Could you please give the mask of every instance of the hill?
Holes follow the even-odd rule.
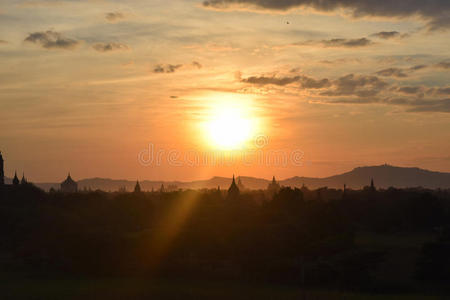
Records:
[[[302,177],[294,177],[280,180],[280,185],[295,187],[301,187],[303,184],[308,187],[313,189],[326,186],[330,188],[342,188],[345,183],[349,188],[358,189],[370,184],[370,179],[374,180],[376,187],[381,188],[395,187],[399,188],[414,187],[420,187],[433,189],[440,188],[450,188],[450,173],[437,172],[416,168],[397,167],[388,165],[359,167],[342,174],[322,178]],[[150,181],[146,180],[140,181],[141,188],[148,191],[153,189],[158,191],[163,183],[166,189],[189,189],[216,188],[227,189],[231,182],[231,178],[221,177],[214,177],[210,179],[186,182],[176,181]],[[98,189],[106,191],[116,191],[121,188],[125,187],[128,191],[132,191],[135,185],[135,181],[125,180],[119,180],[103,178],[91,178],[77,181],[80,189]],[[251,189],[265,189],[270,182],[270,180],[259,178],[242,176],[241,180],[245,187]],[[59,183],[36,183],[36,185],[46,190],[52,188],[59,189]],[[5,182],[9,183],[11,180],[7,177]]]

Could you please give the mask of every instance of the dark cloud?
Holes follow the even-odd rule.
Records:
[[[427,90],[427,94],[429,95],[436,96],[450,96],[450,87],[443,87],[439,88],[431,88]]]
[[[316,80],[316,79],[305,76],[299,76],[287,77],[279,77],[271,76],[273,77],[259,76],[255,76],[249,77],[245,79],[241,79],[241,82],[259,85],[272,85],[283,86],[295,83],[299,83],[301,88],[310,89],[319,89],[330,86],[330,81],[327,79]]]
[[[369,76],[349,74],[332,81],[326,78],[320,79],[316,79],[306,76],[300,75],[289,77],[290,76],[283,77],[253,76],[239,80],[245,83],[260,85],[269,85],[284,86],[296,83],[298,83],[299,88],[308,89],[324,89],[320,94],[324,96],[349,96],[368,97],[375,96],[389,85],[382,80],[375,76]]]
[[[283,86],[291,84],[299,81],[301,76],[287,77],[283,77],[279,78],[272,76],[274,77],[256,76],[252,76],[241,80],[242,82],[247,83],[259,85],[274,85]]]
[[[430,31],[446,29],[450,28],[450,17],[447,9],[447,15],[444,14],[444,13],[439,17],[432,20],[428,25],[428,27]]]
[[[444,62],[441,62],[435,65],[437,68],[450,69],[450,62],[442,61]]]
[[[403,69],[397,68],[389,68],[376,72],[376,74],[380,76],[391,77],[403,78],[408,76],[409,75],[405,74]]]
[[[375,33],[370,36],[388,40],[386,39],[401,38],[405,38],[409,36],[408,34],[401,34],[400,32],[394,31],[384,31],[376,33]]]
[[[308,89],[311,95],[310,101],[317,103],[332,104],[378,104],[398,106],[403,107],[406,112],[442,112],[446,113],[450,112],[450,99],[440,99],[440,97],[448,97],[450,94],[450,87],[438,87],[428,88],[424,86],[400,86],[391,85],[378,77],[370,75],[349,74],[338,78],[334,80],[325,79],[315,79],[304,75],[288,76],[254,76],[242,78],[240,71],[236,77],[240,82],[249,84],[265,86],[290,86],[290,91],[297,89],[299,92],[303,89]],[[422,69],[428,66],[418,65],[404,70]]]
[[[241,79],[241,82],[259,85],[271,85],[284,86],[297,83],[299,88],[306,89],[322,89],[319,95],[332,97],[341,96],[373,97],[380,93],[388,84],[382,80],[375,76],[369,76],[349,74],[334,80],[330,80],[326,78],[320,79],[316,79],[301,75],[290,77],[277,77],[273,76],[269,77],[265,76],[254,76],[243,79]]]
[[[183,66],[182,64],[175,65],[169,64],[164,65],[162,64],[157,64],[153,70],[154,73],[174,73],[175,71]]]
[[[203,2],[203,6],[216,9],[245,8],[257,8],[276,11],[283,11],[294,8],[301,8],[310,7],[318,11],[325,12],[336,11],[342,9],[350,11],[353,17],[377,16],[380,17],[399,17],[399,18],[418,15],[427,20],[429,29],[433,30],[450,27],[450,1],[446,0],[427,0],[429,1],[417,0],[387,1],[361,0],[208,0]]]
[[[409,70],[411,71],[415,71],[423,69],[429,67],[426,65],[415,65],[417,66],[410,67]]]
[[[406,111],[411,112],[433,112],[450,113],[450,98],[446,99],[424,100],[417,100],[407,103],[407,104],[412,107]]]
[[[92,46],[96,51],[101,52],[121,51],[131,49],[126,45],[125,44],[112,42],[113,43],[99,43],[95,44]]]
[[[420,92],[423,92],[423,88],[418,86],[414,87],[402,87],[398,88],[398,91],[405,94],[416,94]]]
[[[350,39],[340,38],[336,38],[338,39],[323,40],[319,41],[311,41],[299,42],[292,45],[301,46],[303,46],[316,45],[324,47],[336,47],[353,48],[369,46],[374,43],[372,43],[372,41],[366,38]]]
[[[125,15],[123,13],[119,12],[110,12],[105,15],[106,20],[113,23],[125,19]]]
[[[192,63],[184,64],[159,64],[154,67],[153,72],[156,73],[174,73],[179,70],[182,69],[188,70],[191,69],[199,69],[203,68],[202,64],[200,62],[194,61]]]
[[[351,47],[349,48],[356,47],[361,47],[370,45],[372,43],[369,39],[365,38],[361,38],[357,39],[338,39],[326,40],[322,41],[322,42],[325,47]]]
[[[449,95],[450,97],[450,87],[445,87],[447,88],[438,88],[436,91],[437,94],[444,95]]]
[[[195,61],[193,61],[192,64],[193,66],[199,69],[201,69],[203,67],[199,62]]]
[[[381,92],[388,84],[382,80],[375,76],[358,75],[351,74],[344,76],[337,79],[332,82],[333,88],[321,93],[321,95],[328,96],[357,96],[362,98],[375,96]]]
[[[340,98],[328,100],[318,100],[313,102],[319,103],[334,104],[358,104],[362,105],[373,104],[378,104],[391,105],[405,108],[405,112],[427,113],[435,112],[442,113],[450,113],[450,99],[428,99],[394,98],[387,98],[383,99],[370,97],[371,98]]]
[[[410,73],[427,68],[429,66],[425,65],[416,65],[409,68],[389,68],[381,70],[375,73],[376,74],[380,76],[388,77],[392,77],[403,78],[408,77]]]
[[[78,46],[80,42],[76,40],[64,37],[60,33],[53,31],[49,30],[45,32],[37,32],[29,34],[25,41],[37,44],[47,49],[73,49]]]
[[[302,77],[301,82],[301,86],[302,88],[311,89],[319,89],[323,88],[328,87],[331,85],[330,81],[326,78],[318,80],[309,77],[303,76]]]

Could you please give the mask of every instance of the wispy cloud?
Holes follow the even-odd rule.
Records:
[[[404,78],[408,77],[410,73],[423,69],[427,68],[429,66],[425,65],[418,65],[408,68],[389,68],[378,71],[374,74],[380,75],[378,76],[391,77]]]
[[[373,44],[374,43],[370,40],[364,37],[364,38],[351,39],[341,38],[332,39],[328,40],[324,40],[316,41],[312,40],[303,42],[299,42],[292,44],[295,46],[310,46],[310,45],[334,48],[355,48],[369,46]]]
[[[94,47],[92,48],[99,52],[103,52],[120,51],[125,51],[130,49],[130,47],[125,44],[112,42],[113,43],[99,43],[95,44],[91,47]]]
[[[199,69],[201,69],[203,67],[199,62],[195,61],[193,61],[192,64],[193,66]]]
[[[376,73],[376,74],[381,76],[390,77],[404,78],[408,76],[404,71],[403,69],[397,68],[389,68],[381,70],[377,72]]]
[[[450,69],[450,61],[444,61],[442,62],[441,62],[435,65],[435,67],[445,69]]]
[[[124,20],[126,18],[125,14],[124,14],[120,12],[110,12],[105,15],[105,19],[109,22],[114,23]]]
[[[400,32],[396,31],[384,31],[376,33],[375,33],[370,36],[375,37],[382,39],[389,40],[387,39],[401,38],[405,38],[409,36],[409,34],[401,34]]]

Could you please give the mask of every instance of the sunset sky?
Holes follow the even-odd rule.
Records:
[[[133,179],[191,180],[236,174],[256,177],[327,176],[347,171],[357,166],[385,164],[419,167],[444,172],[450,172],[450,0],[363,1],[301,0],[126,0],[2,0],[0,4],[0,148],[4,156],[6,176],[24,172],[31,181],[62,181],[70,170],[75,179],[98,177]],[[210,157],[211,153],[216,156],[240,156],[235,161],[223,163],[197,162],[192,157]],[[150,162],[147,154],[160,152],[161,163]],[[269,159],[263,163],[254,157],[255,152]],[[279,155],[285,155],[288,162],[278,162]]]

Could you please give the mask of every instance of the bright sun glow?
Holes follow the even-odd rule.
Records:
[[[243,104],[245,102],[242,102],[238,105],[226,101],[217,103],[212,108],[209,116],[209,120],[205,123],[205,128],[207,135],[207,139],[210,145],[223,150],[231,150],[243,148],[247,142],[251,139],[255,131],[255,121],[251,115],[248,107]]]

